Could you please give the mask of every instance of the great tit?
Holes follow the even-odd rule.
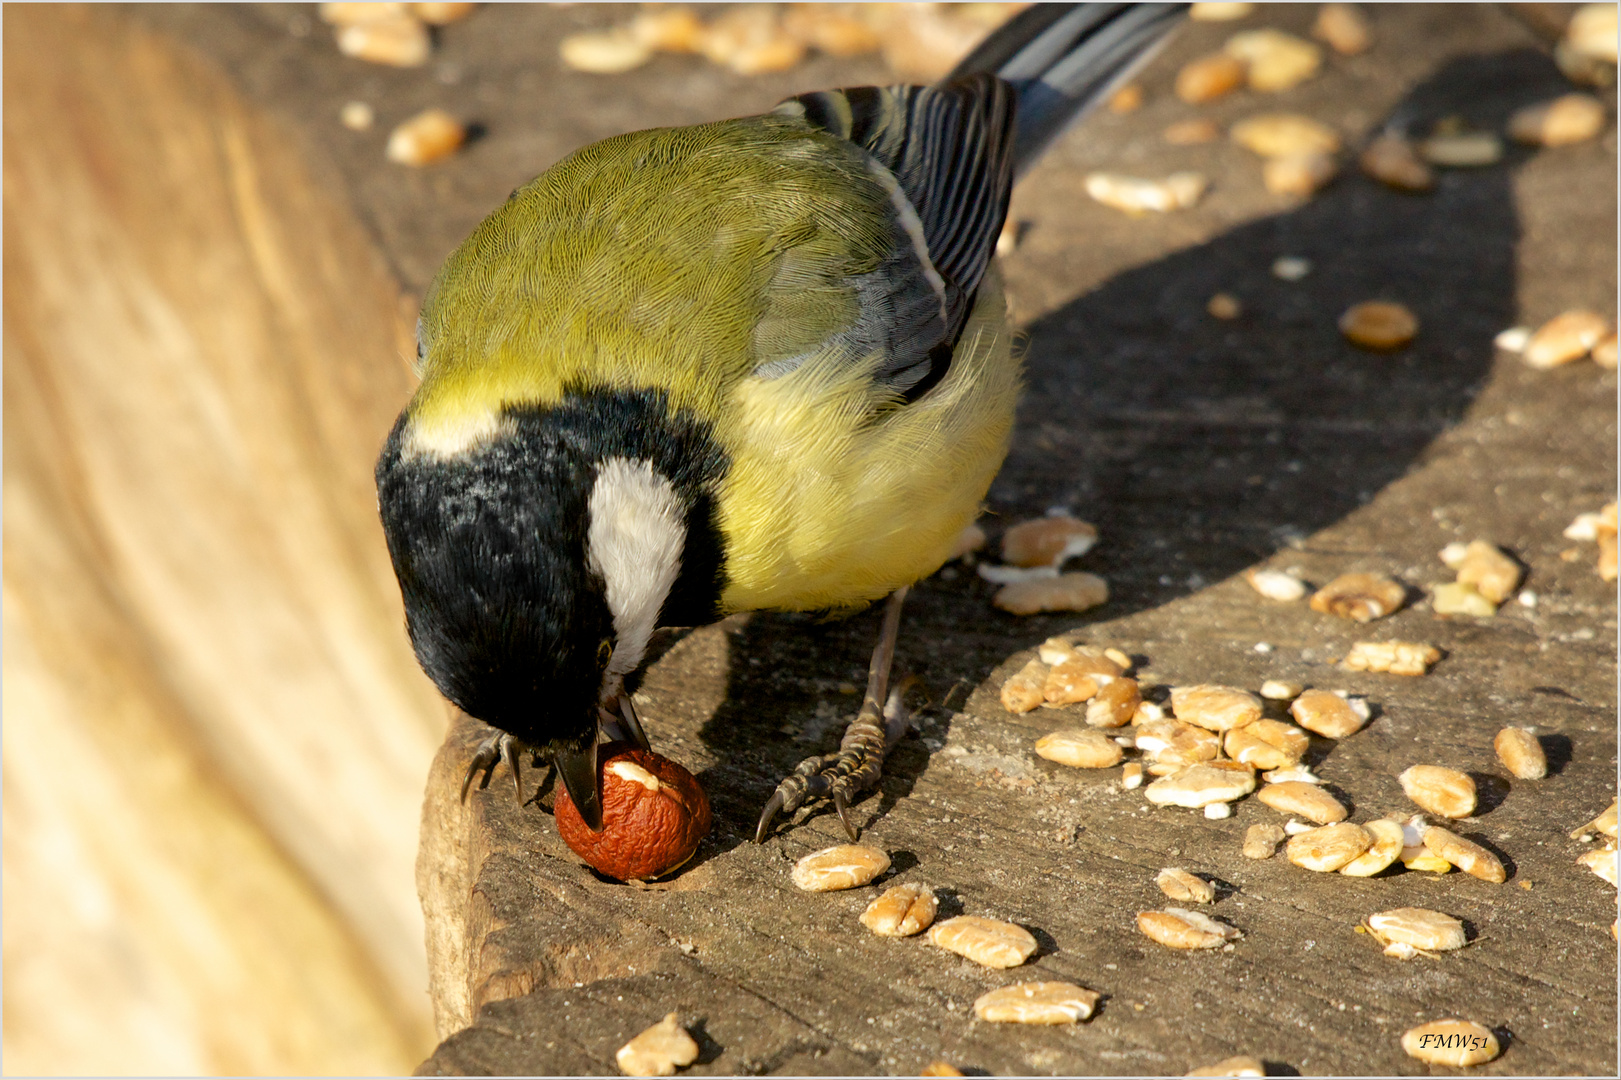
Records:
[[[425,296],[418,325],[419,387],[389,435],[376,469],[381,517],[418,661],[449,701],[497,730],[476,752],[466,779],[525,754],[552,761],[587,824],[601,828],[596,752],[600,734],[647,742],[628,694],[657,627],[704,625],[737,611],[847,608],[890,597],[863,707],[838,753],[808,760],[771,797],[756,834],[809,797],[831,795],[849,830],[848,800],[873,782],[905,719],[884,705],[904,589],[938,569],[974,516],[1007,451],[1020,379],[992,257],[1014,180],[1065,125],[1118,87],[1179,22],[1185,5],[1035,5],[1009,21],[937,86],[865,87],[797,95],[765,115],[615,136],[572,154],[517,191],[450,255]]]

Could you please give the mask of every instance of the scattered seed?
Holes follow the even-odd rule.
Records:
[[[1299,696],[1302,692],[1302,687],[1298,684],[1274,679],[1270,679],[1263,682],[1260,688],[1260,696],[1269,700],[1290,700]]]
[[[1286,814],[1297,814],[1321,825],[1327,825],[1342,821],[1347,817],[1348,811],[1338,800],[1318,786],[1299,782],[1287,782],[1264,785],[1256,794],[1256,798],[1265,805]]]
[[[404,3],[357,3],[336,2],[319,4],[318,15],[325,22],[333,25],[342,26],[382,21],[391,21],[410,17]]]
[[[865,885],[883,873],[890,865],[890,857],[880,849],[864,845],[837,845],[804,856],[797,861],[791,873],[792,882],[801,890],[813,892],[838,891]]]
[[[1107,602],[1108,586],[1104,579],[1094,574],[1077,572],[1058,575],[1053,578],[1016,582],[1003,586],[992,600],[996,607],[1016,615],[1026,615],[1050,611],[1084,611]]]
[[[1491,1061],[1499,1055],[1500,1049],[1496,1036],[1488,1029],[1474,1022],[1456,1019],[1444,1019],[1423,1024],[1406,1031],[1401,1038],[1402,1048],[1409,1056],[1427,1063],[1452,1066],[1471,1066]]]
[[[1587,852],[1578,857],[1578,862],[1585,866],[1598,876],[1613,886],[1617,885],[1617,848],[1608,847]]]
[[[1235,124],[1229,133],[1233,141],[1259,155],[1268,158],[1317,153],[1333,155],[1341,148],[1341,138],[1334,129],[1312,118],[1300,114],[1271,113],[1254,116]]]
[[[922,1077],[957,1077],[965,1074],[944,1060],[936,1060],[923,1068],[918,1075]]]
[[[692,1064],[698,1056],[699,1048],[688,1032],[677,1021],[677,1013],[671,1012],[660,1021],[644,1030],[617,1051],[616,1062],[621,1072],[627,1076],[649,1077],[672,1076],[677,1068]]]
[[[1177,719],[1214,731],[1224,731],[1252,723],[1261,718],[1261,704],[1258,698],[1244,690],[1213,684],[1172,688],[1171,709]]]
[[[1208,144],[1221,138],[1222,132],[1221,126],[1209,118],[1199,117],[1176,122],[1166,127],[1162,133],[1162,138],[1166,143],[1179,146]]]
[[[832,56],[849,57],[877,51],[884,42],[871,22],[846,13],[851,9],[830,5],[818,5],[814,7],[789,7],[783,15],[783,30],[791,36]]]
[[[1609,808],[1589,822],[1572,831],[1569,835],[1573,840],[1586,833],[1600,833],[1613,839],[1617,838],[1617,802],[1613,800]]]
[[[1312,610],[1364,623],[1390,615],[1399,609],[1405,601],[1406,591],[1401,584],[1386,576],[1369,573],[1352,573],[1339,576],[1312,595],[1310,602]]]
[[[1290,724],[1268,719],[1263,719],[1227,732],[1224,738],[1224,750],[1229,758],[1263,770],[1278,769],[1297,763],[1309,747],[1309,739],[1303,731]]]
[[[1421,676],[1427,673],[1429,667],[1441,659],[1440,650],[1428,644],[1397,641],[1354,643],[1341,664],[1347,670],[1381,672],[1409,676]]]
[[[1242,931],[1199,912],[1176,908],[1168,908],[1160,911],[1145,911],[1137,913],[1137,926],[1144,935],[1161,944],[1178,949],[1211,949],[1242,937]]]
[[[1234,762],[1210,761],[1186,766],[1174,773],[1156,780],[1144,788],[1145,798],[1157,805],[1172,805],[1190,808],[1200,808],[1214,802],[1231,802],[1255,790],[1254,772],[1249,766]]]
[[[1303,197],[1313,194],[1328,184],[1338,174],[1338,163],[1332,155],[1316,152],[1267,159],[1263,165],[1263,184],[1270,193]]]
[[[1122,748],[1097,729],[1065,729],[1054,731],[1040,737],[1035,744],[1036,753],[1043,758],[1065,765],[1080,768],[1106,768],[1119,763],[1123,756]]]
[[[1432,851],[1425,843],[1424,836],[1427,827],[1421,815],[1414,815],[1405,822],[1400,823],[1403,833],[1403,847],[1399,857],[1406,868],[1441,874],[1450,872],[1452,864]]]
[[[1221,742],[1219,735],[1184,723],[1178,720],[1166,718],[1138,723],[1135,735],[1136,746],[1154,762],[1171,765],[1171,773],[1184,766],[1216,758],[1220,752]]]
[[[1099,172],[1089,174],[1085,181],[1086,192],[1096,201],[1128,213],[1163,212],[1189,208],[1197,203],[1208,187],[1208,179],[1200,173],[1186,171],[1172,174],[1162,179],[1144,179]]]
[[[1132,113],[1143,105],[1145,98],[1143,89],[1139,84],[1129,83],[1115,91],[1108,99],[1108,106],[1111,112],[1118,114]]]
[[[1462,948],[1467,940],[1463,924],[1457,919],[1439,912],[1422,908],[1404,907],[1369,915],[1363,924],[1376,941],[1387,947],[1397,942],[1427,952],[1443,952]]]
[[[1494,749],[1499,759],[1514,776],[1520,779],[1541,779],[1546,776],[1547,764],[1544,750],[1534,734],[1524,728],[1504,727],[1494,738]]]
[[[1493,883],[1500,883],[1506,880],[1506,872],[1500,861],[1490,851],[1439,826],[1429,826],[1424,830],[1423,843],[1430,852],[1468,874]]]
[[[559,54],[564,64],[573,70],[596,74],[618,74],[632,70],[645,64],[654,55],[654,47],[627,27],[614,27],[606,30],[583,32],[566,36],[559,42]]]
[[[340,111],[340,121],[346,128],[356,131],[362,131],[369,130],[375,121],[375,113],[372,107],[367,102],[355,100],[346,103]]]
[[[1446,767],[1430,765],[1415,765],[1404,771],[1399,778],[1404,791],[1411,800],[1427,812],[1454,819],[1470,816],[1476,807],[1476,789],[1474,781],[1464,772]]]
[[[1612,331],[1610,322],[1594,312],[1578,309],[1564,312],[1545,323],[1532,334],[1522,354],[1522,359],[1533,368],[1546,369],[1562,365],[1585,357],[1599,341]]]
[[[1312,34],[1342,55],[1357,55],[1371,47],[1373,38],[1372,31],[1365,16],[1356,5],[1348,3],[1326,3],[1321,6],[1312,28]]]
[[[1374,841],[1367,851],[1338,870],[1342,875],[1357,877],[1371,877],[1383,871],[1401,857],[1405,844],[1405,831],[1400,823],[1387,819],[1377,819],[1363,824],[1363,828],[1372,836]]]
[[[878,936],[901,937],[914,935],[924,930],[933,922],[937,909],[937,898],[930,886],[918,884],[893,885],[869,904],[860,917],[861,923]]]
[[[1039,653],[1058,657],[1053,671],[1065,670],[1070,677],[1092,676],[1102,685],[1124,675],[1125,667],[1130,665],[1128,656],[1126,665],[1122,665],[1116,658],[1108,655],[1112,650],[1092,646],[1069,644],[1067,652],[1058,652],[1053,644],[1057,639],[1047,639]]]
[[[1472,587],[1483,597],[1494,604],[1501,604],[1514,595],[1522,578],[1522,567],[1500,549],[1484,540],[1475,540],[1466,546],[1462,557],[1456,566],[1458,582]]]
[[[1019,523],[1009,528],[1003,536],[1001,547],[1002,558],[1005,563],[1019,567],[1058,566],[1069,558],[1083,555],[1095,545],[1099,533],[1094,526],[1064,513]]]
[[[1290,861],[1306,869],[1318,872],[1333,872],[1350,863],[1372,846],[1373,838],[1369,832],[1356,824],[1341,822],[1303,832],[1290,839],[1285,850]]]
[[[1420,152],[1425,160],[1431,164],[1451,168],[1468,168],[1489,166],[1502,160],[1504,150],[1503,143],[1497,135],[1487,132],[1469,132],[1456,134],[1432,136],[1420,145]]]
[[[1284,783],[1295,782],[1319,785],[1323,782],[1305,765],[1298,764],[1284,768],[1273,770],[1263,773],[1263,778],[1269,783]]]
[[[1018,983],[988,992],[974,1002],[974,1012],[978,1019],[993,1022],[1036,1024],[1067,1024],[1089,1019],[1101,995],[1072,983],[1052,981]]]
[[[344,55],[375,63],[399,67],[417,67],[427,62],[431,49],[431,41],[426,27],[410,15],[398,14],[370,21],[340,25],[336,35],[337,46]]]
[[[1219,22],[1232,21],[1244,18],[1251,14],[1256,5],[1252,3],[1228,2],[1198,2],[1191,5],[1189,16],[1192,21]]]
[[[1100,687],[1097,694],[1088,704],[1086,714],[1086,723],[1093,727],[1116,728],[1129,724],[1141,700],[1139,687],[1136,680],[1128,677],[1119,677]]]
[[[1245,835],[1242,851],[1244,857],[1254,860],[1262,860],[1270,858],[1275,854],[1278,843],[1282,842],[1287,835],[1282,827],[1269,823],[1251,825]]]
[[[1312,263],[1306,258],[1285,256],[1275,259],[1270,269],[1273,276],[1285,281],[1292,282],[1299,281],[1308,275],[1312,269]]]
[[[1016,714],[1028,712],[1040,706],[1044,700],[1044,687],[1049,674],[1049,667],[1038,659],[1032,659],[1004,683],[1000,693],[1000,701],[1007,710]]]
[[[1303,823],[1291,818],[1283,826],[1285,834],[1291,837],[1297,836],[1305,833],[1315,831],[1319,826]]]
[[[1252,569],[1245,572],[1244,577],[1256,592],[1268,599],[1283,602],[1292,602],[1298,600],[1306,594],[1307,585],[1297,577],[1283,571],[1264,569]]]
[[[1165,719],[1165,713],[1163,707],[1156,703],[1145,700],[1140,704],[1132,720],[1133,725],[1155,722]]]
[[[1594,362],[1602,367],[1613,371],[1617,369],[1618,359],[1618,351],[1617,332],[1613,329],[1593,346],[1591,356]]]
[[[1038,648],[1038,655],[1042,662],[1051,665],[1058,665],[1075,658],[1078,653],[1084,655],[1098,655],[1097,649],[1087,650],[1085,646],[1078,645],[1072,636],[1066,634],[1047,638]]]
[[[1507,127],[1510,137],[1521,143],[1546,147],[1554,147],[1582,142],[1592,139],[1604,130],[1607,118],[1604,107],[1599,100],[1589,94],[1571,93],[1549,101],[1522,107],[1510,116]]]
[[[1263,92],[1279,92],[1290,89],[1315,75],[1321,66],[1322,52],[1319,46],[1290,34],[1269,28],[1237,33],[1224,45],[1224,51],[1248,64],[1248,80],[1251,88]]]
[[[1230,293],[1220,292],[1211,296],[1206,305],[1206,312],[1213,317],[1225,321],[1229,321],[1239,318],[1243,312],[1243,307],[1239,300]]]
[[[1207,803],[1202,809],[1203,816],[1210,820],[1221,820],[1232,816],[1232,807],[1229,802]]]
[[[1264,1065],[1259,1059],[1248,1055],[1230,1057],[1212,1065],[1199,1068],[1187,1073],[1187,1077],[1261,1077],[1266,1075]]]
[[[1435,185],[1434,173],[1407,140],[1391,132],[1377,137],[1370,142],[1359,157],[1359,165],[1366,175],[1392,188],[1410,192],[1430,191]]]
[[[1172,900],[1200,903],[1212,903],[1215,898],[1215,891],[1210,883],[1180,868],[1167,868],[1161,870],[1156,877],[1155,882],[1163,893]]]
[[[471,14],[480,5],[469,2],[416,2],[408,5],[412,14],[425,24],[436,26],[447,25],[460,20]]]
[[[462,124],[442,109],[434,108],[424,111],[400,124],[391,132],[386,148],[387,160],[417,168],[448,158],[458,150],[466,138],[466,131]]]
[[[971,553],[981,550],[986,546],[987,538],[984,529],[977,524],[969,523],[959,535],[950,557],[952,559],[959,559]]]
[[[1129,762],[1123,766],[1121,783],[1123,790],[1133,790],[1141,786],[1143,782],[1143,768],[1140,762]]]
[[[1437,584],[1432,590],[1431,607],[1437,615],[1466,615],[1478,617],[1490,617],[1495,615],[1498,605],[1482,596],[1473,586],[1459,582]]]
[[[1518,354],[1523,352],[1529,341],[1532,332],[1531,328],[1523,326],[1514,326],[1499,332],[1494,338],[1494,346],[1506,352]]]
[[[928,939],[931,944],[955,953],[983,966],[994,968],[1009,968],[1021,965],[1036,951],[1037,942],[1029,932],[1016,924],[977,916],[958,916],[936,924],[929,930]]]
[[[1044,684],[1043,693],[1046,704],[1063,705],[1088,701],[1096,695],[1101,680],[1113,678],[1094,669],[1083,660],[1071,660],[1059,664],[1050,670]]]
[[[1338,324],[1341,333],[1353,344],[1365,349],[1383,351],[1398,349],[1409,343],[1419,330],[1419,321],[1410,309],[1399,303],[1383,301],[1366,301],[1352,306],[1343,313]]]
[[[712,21],[704,31],[698,44],[701,53],[714,63],[724,66],[742,76],[789,70],[803,59],[806,49],[804,42],[785,32],[776,11],[765,5],[735,5]]]
[[[1616,5],[1607,3],[1587,3],[1578,7],[1566,28],[1563,42],[1579,55],[1607,63],[1613,67],[1617,61],[1618,18]]]
[[[1214,53],[1191,61],[1182,67],[1177,74],[1174,85],[1175,93],[1181,100],[1190,104],[1199,104],[1215,100],[1224,96],[1244,84],[1246,77],[1246,65],[1239,58],[1223,53]]]
[[[1361,728],[1367,717],[1359,715],[1348,700],[1328,691],[1313,689],[1301,693],[1291,705],[1289,712],[1302,728],[1328,738],[1340,739],[1349,736]]]

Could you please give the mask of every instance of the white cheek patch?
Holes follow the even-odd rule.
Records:
[[[589,499],[587,545],[590,566],[605,582],[607,603],[613,618],[617,643],[607,669],[608,677],[622,676],[634,670],[642,661],[659,613],[680,571],[685,534],[684,509],[669,480],[658,473],[649,462],[612,458],[601,464]]]

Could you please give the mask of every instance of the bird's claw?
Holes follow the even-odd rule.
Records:
[[[461,801],[465,803],[474,776],[482,770],[483,776],[479,785],[480,791],[487,788],[498,764],[504,759],[508,762],[512,774],[515,795],[522,804],[522,793],[520,755],[530,749],[527,745],[506,732],[495,731],[481,741],[470,760],[461,789]]]
[[[910,716],[902,698],[913,680],[907,680],[890,692],[881,712],[870,697],[845,732],[838,752],[806,758],[779,784],[763,810],[756,828],[755,843],[763,843],[775,818],[780,814],[791,815],[812,798],[829,797],[852,843],[860,837],[849,810],[852,799],[878,784],[884,760],[908,729]]]

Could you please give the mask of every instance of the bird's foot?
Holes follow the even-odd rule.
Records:
[[[465,802],[475,775],[482,771],[484,775],[479,785],[480,791],[488,787],[496,767],[504,759],[509,763],[516,797],[522,802],[520,755],[528,752],[531,756],[531,764],[537,764],[533,752],[528,745],[506,732],[494,730],[477,747],[469,764],[461,789],[461,800]]]
[[[878,784],[884,761],[909,728],[910,713],[902,700],[913,679],[895,687],[881,711],[871,697],[864,701],[863,708],[846,730],[837,753],[809,757],[800,763],[792,774],[782,780],[764,808],[756,829],[755,842],[762,843],[778,813],[791,815],[812,798],[830,797],[852,843],[860,837],[848,813],[851,800]]]

